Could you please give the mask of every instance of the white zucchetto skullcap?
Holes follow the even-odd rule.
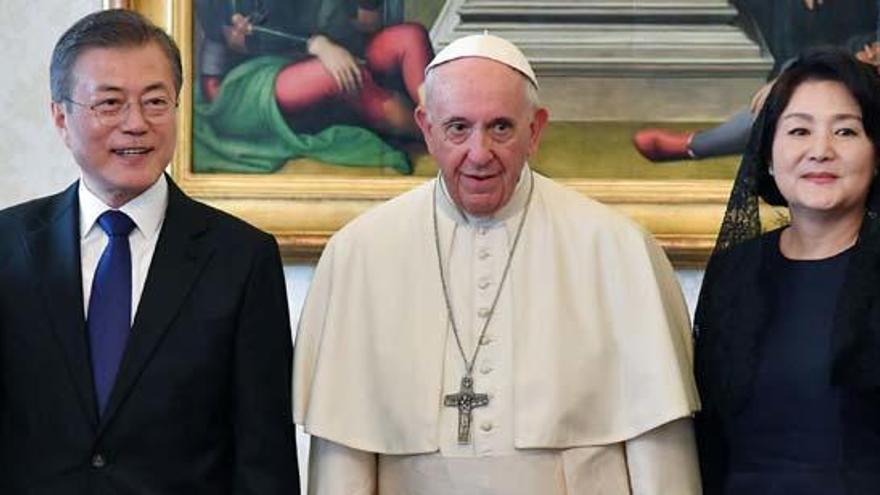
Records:
[[[450,61],[467,57],[477,57],[490,59],[504,64],[516,70],[529,79],[534,86],[538,88],[537,78],[524,54],[512,43],[500,37],[486,33],[466,36],[454,41],[440,51],[425,69],[426,74],[434,68]]]

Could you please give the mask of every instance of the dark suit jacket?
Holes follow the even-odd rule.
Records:
[[[714,254],[707,267],[696,312],[695,373],[703,409],[694,417],[704,494],[725,494],[731,467],[729,426],[750,402],[763,399],[754,393],[755,377],[763,359],[774,359],[763,352],[763,344],[777,307],[790,302],[775,297],[775,273],[770,262],[778,248],[780,230],[776,230]],[[871,226],[862,228],[857,246],[850,259],[845,282],[837,301],[831,347],[832,365],[831,383],[840,393],[840,438],[842,458],[839,470],[846,484],[848,495],[876,495],[880,490],[880,458],[875,447],[880,440],[880,428],[876,411],[880,411],[880,270],[880,224],[873,222]],[[792,468],[790,475],[811,475],[815,473],[807,469]],[[757,479],[771,472],[756,468],[752,474]]]
[[[290,401],[291,341],[285,287],[277,245],[272,237],[235,218],[189,199],[169,180],[168,207],[126,349],[106,411],[100,421],[96,409],[82,299],[78,197],[76,183],[62,193],[0,211],[0,493],[7,494],[298,494],[298,477]]]

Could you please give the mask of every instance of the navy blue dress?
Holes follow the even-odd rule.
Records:
[[[778,231],[770,235],[776,249],[768,250],[768,273],[772,275],[769,294],[774,302],[767,326],[758,342],[758,356],[751,396],[741,410],[722,425],[728,449],[728,463],[724,486],[724,495],[831,495],[880,493],[880,409],[875,399],[832,385],[831,380],[833,319],[852,249],[826,259],[806,261],[788,260],[778,250]],[[850,461],[855,458],[864,460],[861,466]],[[843,442],[845,438],[857,438],[858,442]]]

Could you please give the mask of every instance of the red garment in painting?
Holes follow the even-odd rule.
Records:
[[[418,91],[424,80],[424,70],[433,55],[427,33],[421,25],[413,23],[404,23],[385,28],[371,38],[365,48],[365,64],[361,66],[362,85],[358,93],[346,94],[322,63],[314,57],[290,64],[278,74],[275,86],[276,99],[281,110],[295,119],[297,114],[306,114],[316,106],[332,99],[340,99],[357,112],[369,125],[381,128],[388,127],[388,118],[384,106],[393,96],[393,92],[376,83],[377,78],[400,74],[409,97],[414,103],[419,101]],[[204,81],[206,94],[211,100],[219,93],[220,81],[218,77],[206,77]]]

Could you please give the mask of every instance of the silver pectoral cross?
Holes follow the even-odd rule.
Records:
[[[488,405],[489,399],[487,394],[473,392],[473,379],[469,376],[464,376],[461,381],[460,389],[459,393],[449,394],[444,397],[444,405],[447,407],[457,407],[459,412],[458,433],[458,444],[466,444],[470,443],[470,430],[472,419],[472,412],[474,408],[481,407]]]

